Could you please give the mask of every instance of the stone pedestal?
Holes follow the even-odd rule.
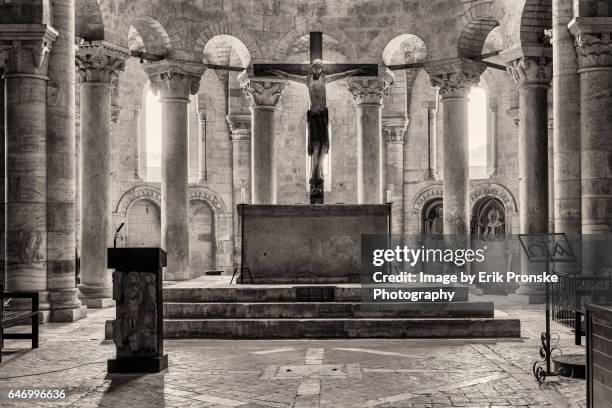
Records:
[[[443,155],[444,159],[443,168],[443,226],[444,234],[451,234],[465,241],[467,246],[469,241],[470,212],[469,203],[469,158],[467,96],[473,86],[479,83],[481,73],[485,70],[482,65],[466,60],[456,59],[430,65],[427,69],[433,86],[439,87],[439,92],[443,106],[443,144],[444,148]]]
[[[251,104],[252,120],[251,157],[252,203],[257,204],[276,204],[276,161],[274,149],[274,144],[276,132],[277,114],[281,107],[281,98],[286,82],[276,79],[253,80],[244,75],[240,79],[242,88],[246,92]]]
[[[163,354],[163,308],[162,269],[166,264],[166,253],[158,248],[117,248],[108,250],[108,267],[116,269],[113,275],[113,298],[117,303],[116,318],[112,323],[113,331],[113,340],[117,349],[116,359],[108,359],[108,373],[151,373],[160,372],[168,367],[168,356]]]
[[[161,181],[161,213],[162,247],[167,253],[168,264],[164,276],[164,280],[190,280],[189,261],[188,192],[188,107],[191,95],[195,95],[199,88],[201,76],[205,73],[204,65],[170,60],[163,60],[147,64],[145,68],[155,92],[159,94],[162,107],[162,158]]]
[[[244,266],[249,268],[255,284],[330,283],[360,283],[361,259],[361,240],[363,234],[388,235],[389,206],[385,205],[242,205],[239,209],[244,236],[242,257]]]
[[[87,306],[93,308],[109,307],[113,305],[111,298],[111,288],[107,280],[107,269],[105,257],[107,249],[107,241],[109,236],[111,165],[111,100],[112,82],[124,68],[125,61],[129,55],[129,50],[103,41],[96,41],[80,45],[76,55],[77,69],[80,79],[81,161],[80,165],[82,177],[81,184],[81,263],[79,288],[81,300]]]
[[[388,93],[388,88],[394,79],[389,70],[378,77],[367,77],[351,78],[347,80],[348,87],[354,98],[357,110],[357,138],[358,142],[357,163],[357,200],[359,204],[382,204],[385,200],[383,195],[384,185],[383,156],[382,128],[381,113],[383,96]]]
[[[552,74],[552,64],[550,58],[551,49],[539,47],[533,50],[533,55],[520,55],[515,59],[510,58],[515,51],[511,50],[505,54],[509,62],[508,69],[519,91],[519,195],[520,233],[524,234],[535,233],[547,233],[549,225],[548,209],[549,205],[548,198],[548,89]],[[544,286],[523,284],[516,292],[517,295],[522,295],[531,303],[541,303],[544,299]],[[528,261],[526,256],[521,254],[521,274],[542,273],[541,264],[533,264]]]
[[[408,120],[403,117],[397,117],[395,118],[383,118],[383,131],[386,143],[386,152],[385,163],[387,196],[385,198],[387,202],[392,204],[392,220],[391,224],[392,228],[392,234],[397,235],[402,235],[404,231],[404,137],[408,124]]]
[[[75,140],[75,77],[74,72],[75,50],[75,0],[55,0],[53,4],[53,26],[59,33],[49,58],[48,75],[50,79],[47,106],[47,224],[48,243],[47,276],[51,308],[50,320],[64,322],[77,320],[86,315],[86,310],[78,299],[75,279],[76,251],[76,163]]]
[[[48,297],[47,248],[48,239],[47,230],[47,137],[46,117],[48,53],[58,34],[53,28],[43,25],[22,25],[2,24],[0,28],[0,47],[5,48],[6,59],[4,83],[5,87],[6,195],[5,199],[6,231],[6,282],[8,291],[35,291],[40,293],[40,309],[48,312],[50,306]]]

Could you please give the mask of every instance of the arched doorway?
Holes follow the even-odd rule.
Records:
[[[424,238],[431,238],[443,234],[443,212],[442,199],[433,199],[427,203],[423,208],[422,221],[422,229]]]
[[[191,276],[196,277],[202,275],[206,271],[211,270],[215,268],[215,246],[214,215],[212,210],[208,204],[201,200],[191,200],[189,208],[189,222],[190,262]]]
[[[160,247],[161,243],[161,224],[159,207],[151,201],[142,199],[133,203],[129,208],[127,212],[127,229],[126,246],[131,247]]]

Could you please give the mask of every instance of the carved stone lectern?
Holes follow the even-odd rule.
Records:
[[[163,353],[163,322],[162,269],[167,263],[166,252],[158,248],[109,248],[108,253],[108,268],[114,268],[113,279],[113,298],[116,302],[116,318],[113,322],[113,340],[117,349],[117,358],[108,360],[108,373],[148,373],[159,372],[168,367],[168,358]]]

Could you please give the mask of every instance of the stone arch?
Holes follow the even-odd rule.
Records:
[[[420,234],[426,237],[430,237],[435,234],[440,234],[444,232],[441,229],[441,225],[435,225],[435,220],[439,218],[443,208],[443,199],[440,197],[436,197],[430,199],[424,203],[419,219],[420,225]],[[437,232],[433,230],[437,228]]]
[[[435,183],[437,184],[430,185],[422,189],[416,193],[410,207],[410,213],[414,216],[422,216],[425,205],[434,199],[442,199],[443,195],[443,188],[442,183]]]
[[[245,44],[237,38],[231,35],[225,34],[221,34],[213,37],[206,43],[203,49],[203,58],[205,63],[211,63],[221,65],[231,65],[230,61],[231,53],[233,50],[238,57],[243,68],[247,68],[250,64],[251,58],[249,51]]]
[[[189,201],[196,200],[200,200],[206,202],[210,207],[214,213],[224,214],[228,212],[225,204],[223,200],[217,193],[212,190],[205,187],[197,186],[190,186],[188,195],[189,197]]]
[[[496,11],[493,6],[493,2],[490,1],[477,4],[466,10],[460,18],[463,23],[463,28],[459,37],[458,46],[458,57],[469,58],[481,55],[483,49],[490,32],[500,25],[500,20],[496,15]]]
[[[236,39],[245,47],[248,52],[248,56],[249,64],[244,65],[244,61],[240,60],[243,62],[243,66],[248,66],[252,60],[260,59],[262,56],[262,52],[254,38],[246,31],[237,24],[233,23],[228,20],[224,20],[224,21],[213,24],[206,27],[200,32],[195,41],[195,53],[198,55],[203,55],[207,43],[217,36],[222,35],[230,36]]]
[[[475,203],[476,203],[483,198],[491,197],[496,198],[504,205],[506,213],[516,213],[518,209],[516,202],[512,193],[505,187],[496,183],[481,183],[471,187],[470,192],[470,206],[473,212]]]
[[[294,30],[282,37],[274,46],[275,51],[274,55],[274,59],[278,61],[284,60],[291,54],[291,49],[294,45],[301,37],[309,35],[309,33],[318,31],[323,32],[325,42],[325,36],[332,38],[338,42],[342,54],[350,60],[355,60],[360,56],[356,45],[352,38],[342,30],[336,26],[328,26],[324,25],[319,22],[316,22],[310,25],[301,24]],[[325,58],[325,46],[324,48],[324,60]]]
[[[97,0],[81,0],[76,2],[75,3],[75,34],[86,41],[94,41],[105,40],[105,31],[103,17]]]
[[[125,224],[121,231],[121,235],[124,237],[128,237],[130,232],[130,227],[128,221],[130,208],[136,203],[142,201],[147,201],[155,205],[161,216],[161,193],[159,188],[148,185],[139,185],[130,189],[123,194],[117,203],[112,215],[113,231],[117,231],[121,224]],[[126,238],[122,242],[127,243]]]
[[[167,56],[170,54],[172,47],[171,39],[168,33],[162,24],[156,19],[150,16],[141,16],[132,18],[129,23],[140,38],[144,50],[149,53],[163,56]],[[129,33],[128,36],[135,38],[134,33]]]
[[[388,42],[382,52],[382,58],[385,65],[412,63],[424,61],[428,55],[427,47],[423,39],[416,35],[412,34],[401,34],[396,36]]]
[[[189,200],[189,240],[190,268],[192,271],[192,277],[195,276],[193,272],[198,271],[199,275],[207,269],[218,268],[219,264],[216,254],[217,242],[218,215],[215,215],[215,211],[208,202],[201,199]],[[210,258],[207,262],[208,256]]]
[[[201,201],[208,205],[212,211],[213,217],[214,245],[213,244],[214,260],[214,265],[215,269],[231,270],[233,263],[233,243],[232,239],[233,223],[233,214],[228,209],[222,198],[215,192],[205,187],[197,186],[190,186],[188,196],[189,202],[196,201]]]
[[[520,27],[520,40],[521,46],[546,43],[546,35],[545,30],[552,29],[552,0],[526,0],[522,11]]]
[[[148,185],[140,185],[132,188],[125,192],[119,200],[113,213],[123,219],[126,219],[129,207],[136,201],[145,199],[151,201],[159,207],[161,207],[161,192],[159,188]]]

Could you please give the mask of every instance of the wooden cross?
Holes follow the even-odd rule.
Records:
[[[254,76],[275,76],[268,70],[273,69],[296,75],[307,76],[312,74],[311,64],[316,59],[323,60],[323,36],[322,32],[310,32],[310,64],[289,63],[269,64],[254,64]],[[323,74],[328,75],[350,71],[350,70],[361,69],[362,71],[353,76],[378,76],[378,64],[370,64],[348,63],[344,64],[328,63],[323,63]]]

